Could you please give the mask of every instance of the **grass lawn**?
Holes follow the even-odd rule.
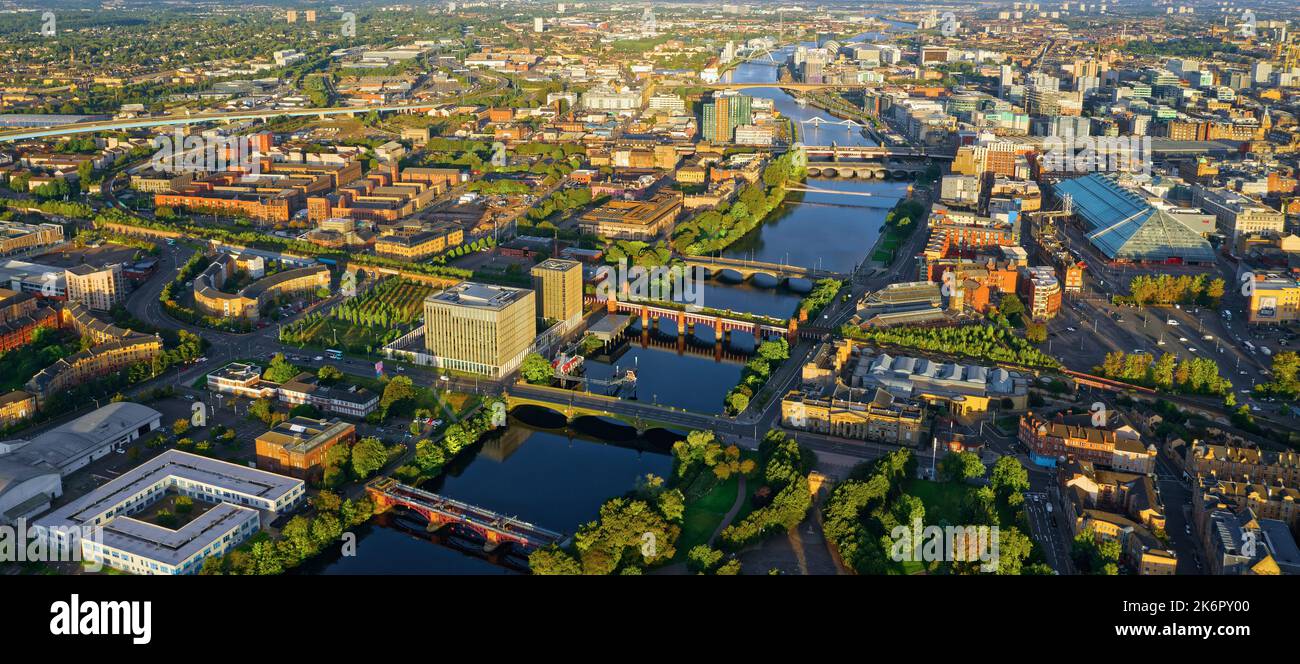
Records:
[[[734,476],[725,481],[718,483],[709,491],[697,500],[688,503],[683,519],[682,532],[676,547],[676,560],[684,560],[687,552],[694,546],[706,543],[737,499],[738,479]]]
[[[947,524],[955,525],[962,523],[963,505],[965,497],[977,488],[963,483],[947,482],[936,482],[919,479],[910,479],[904,486],[904,492],[921,499],[925,507],[926,524],[942,525]]]

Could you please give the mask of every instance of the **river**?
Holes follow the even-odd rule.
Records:
[[[651,444],[641,439],[637,443],[654,450],[637,449],[630,443],[606,443],[575,435],[572,431],[536,429],[512,417],[507,430],[464,452],[443,476],[422,485],[423,489],[521,519],[558,532],[572,534],[579,525],[593,519],[604,501],[634,489],[638,479],[650,473],[665,478],[672,470],[666,442]],[[404,526],[390,514],[379,517],[357,529],[356,556],[344,556],[335,550],[305,565],[301,572],[317,574],[499,574],[523,571],[521,565],[510,556],[487,558],[479,544],[456,536],[435,540],[429,535]]]
[[[486,441],[465,453],[440,477],[423,488],[568,534],[595,517],[601,503],[634,489],[638,478],[648,473],[665,476],[672,470],[666,444],[600,442],[617,436],[584,435],[532,427],[513,418],[504,435]],[[886,212],[906,193],[907,182],[810,179],[808,185],[821,189],[872,194],[871,198],[818,193],[795,195],[768,220],[722,253],[726,256],[847,272],[865,258],[878,235]],[[608,379],[632,368],[637,373],[636,399],[707,413],[721,413],[723,396],[739,381],[744,357],[732,352],[716,353],[710,347],[663,338],[642,338],[634,333],[618,356],[610,362],[589,362],[586,371],[593,378]],[[335,551],[305,565],[301,572],[324,574],[504,574],[523,570],[508,557],[489,559],[478,544],[454,536],[437,540],[427,534],[402,527],[398,519],[386,514],[357,529],[356,556],[343,556]],[[713,279],[705,286],[703,307],[785,317],[791,315],[802,297],[782,286],[766,289],[746,283],[731,285]],[[802,107],[788,94],[775,87],[750,89],[747,93],[773,99],[776,110],[796,123],[814,118],[836,119],[814,107]],[[805,137],[811,143],[873,146],[873,141],[853,128],[824,126]],[[730,72],[731,81],[776,81],[776,67],[744,63]]]

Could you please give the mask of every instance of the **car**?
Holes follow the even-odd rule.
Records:
[[[1179,324],[1177,320],[1171,318],[1167,320],[1167,324],[1170,326],[1179,326]]]
[[[1244,376],[1249,374],[1248,373],[1246,370],[1241,370],[1240,369],[1239,374]]]
[[[194,401],[195,399],[196,398],[192,395],[190,394],[186,394],[185,393],[184,398],[189,401]]]
[[[1203,336],[1203,339],[1209,341],[1214,340],[1214,339],[1213,335],[1207,334]]]
[[[1067,331],[1073,333],[1073,332],[1077,332],[1076,328],[1067,326]]]
[[[313,361],[315,361],[320,362],[318,361],[323,361],[323,356],[318,356],[320,355],[313,357]]]
[[[1187,341],[1189,340],[1185,337],[1179,337],[1179,341],[1185,343],[1189,342]]]

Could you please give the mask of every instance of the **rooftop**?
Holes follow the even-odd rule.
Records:
[[[425,301],[443,304],[497,310],[501,310],[532,292],[532,290],[465,281],[439,292],[427,296]]]
[[[177,479],[208,486],[222,491],[274,502],[303,485],[301,480],[175,450],[169,450],[40,519],[37,525],[48,527],[76,527],[95,523],[154,485],[174,485]],[[179,564],[211,543],[213,538],[224,533],[219,527],[253,510],[224,502],[177,530],[168,529],[125,516],[110,517],[101,524],[104,545],[172,565]]]

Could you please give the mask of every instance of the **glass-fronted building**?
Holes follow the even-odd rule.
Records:
[[[1054,186],[1054,194],[1059,205],[1066,196],[1070,196],[1073,213],[1083,222],[1090,242],[1110,260],[1119,262],[1210,263],[1215,260],[1214,250],[1206,239],[1169,212],[1155,208],[1136,192],[1122,186],[1111,176],[1095,173],[1061,182]]]

